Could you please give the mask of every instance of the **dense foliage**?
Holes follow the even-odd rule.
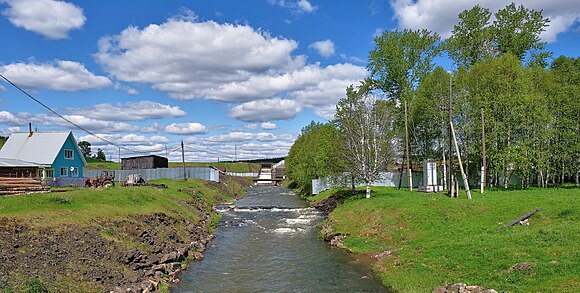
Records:
[[[341,162],[339,132],[336,126],[330,122],[326,124],[311,122],[311,124],[303,128],[300,135],[291,148],[285,162],[287,175],[291,181],[290,185],[295,188],[304,195],[310,194],[312,187],[312,180],[321,177],[327,176],[339,172],[343,168],[345,164]]]
[[[438,35],[426,30],[387,31],[375,39],[375,46],[369,53],[368,67],[370,75],[359,88],[392,102],[393,129],[395,130],[392,149],[401,162],[405,150],[404,103],[410,105],[408,110],[411,161],[417,163],[426,159],[449,160],[450,147],[453,156],[457,155],[450,141],[449,120],[455,125],[459,148],[467,175],[473,181],[479,181],[484,158],[484,137],[486,153],[486,183],[490,186],[500,186],[506,188],[515,182],[525,188],[533,184],[541,187],[575,181],[579,185],[580,161],[580,58],[559,57],[550,61],[551,53],[544,51],[544,44],[539,37],[549,22],[540,12],[512,4],[492,14],[488,9],[476,6],[459,14],[460,20],[447,40],[441,42]],[[329,127],[327,131],[336,132],[333,124],[317,125],[308,126],[292,148],[287,163],[290,179],[299,186],[309,188],[312,179],[328,174],[366,168],[361,163],[337,164],[337,158],[343,158],[349,149],[345,142],[365,140],[365,132],[347,133],[339,127],[339,135],[320,137],[320,128]],[[434,68],[433,59],[444,51],[453,62],[455,70],[446,70],[441,67]],[[341,114],[341,105],[349,104],[351,88],[339,103],[335,124],[340,126],[346,115]],[[391,131],[389,126],[380,131]]]

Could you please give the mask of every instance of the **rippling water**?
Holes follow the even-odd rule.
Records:
[[[261,186],[250,189],[247,196],[233,204],[218,207],[223,217],[215,233],[217,238],[213,240],[202,261],[192,263],[189,269],[181,275],[181,283],[171,291],[177,292],[388,292],[366,267],[355,263],[351,255],[343,251],[331,248],[316,237],[319,230],[316,226],[324,217],[322,213],[310,207],[290,190],[281,187]]]

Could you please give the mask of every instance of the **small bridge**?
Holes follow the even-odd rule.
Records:
[[[262,163],[258,176],[253,178],[254,185],[280,185],[284,178],[284,173],[285,169],[284,165],[284,161],[282,161],[274,165],[271,163]]]

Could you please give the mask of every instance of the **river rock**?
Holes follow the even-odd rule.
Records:
[[[173,262],[178,260],[178,256],[177,252],[171,252],[165,255],[160,259],[160,263],[168,263]]]
[[[450,293],[466,293],[466,289],[467,285],[464,283],[454,283],[456,284],[452,284],[447,287],[447,292]]]
[[[525,270],[530,268],[536,265],[532,262],[521,262],[516,264],[511,267],[512,270]]]

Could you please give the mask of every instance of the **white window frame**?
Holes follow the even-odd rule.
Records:
[[[64,152],[64,158],[70,160],[74,160],[74,154],[73,150],[69,149],[65,149]],[[70,152],[70,157],[67,157],[67,152]]]
[[[60,170],[60,177],[68,177],[68,168],[66,167],[62,167],[61,165]],[[64,174],[63,172],[64,169]]]
[[[78,171],[79,168],[75,167],[74,168],[71,172],[71,175],[69,176],[73,177],[77,177],[79,176]]]

